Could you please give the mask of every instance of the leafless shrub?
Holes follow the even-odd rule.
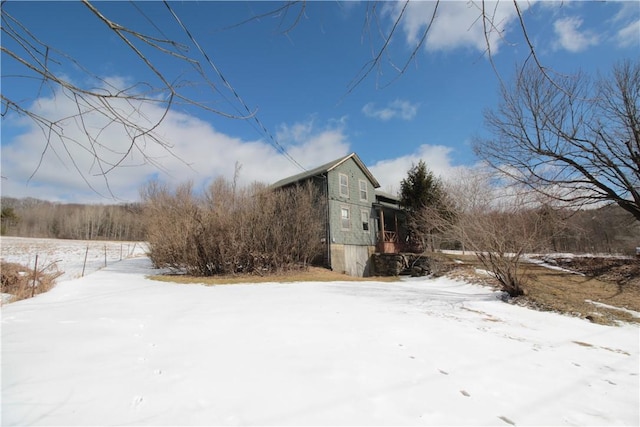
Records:
[[[538,199],[532,197],[530,192],[520,193],[513,188],[501,188],[498,193],[491,183],[490,176],[475,171],[463,177],[447,184],[446,190],[448,195],[449,207],[456,215],[439,216],[430,211],[425,211],[423,217],[444,233],[446,239],[459,242],[462,249],[472,251],[483,265],[499,282],[503,290],[511,296],[518,296],[524,293],[524,272],[522,268],[522,258],[524,253],[537,251],[548,246],[552,234],[550,230],[562,229],[553,225],[553,221],[560,220],[560,216],[549,214],[553,210]]]
[[[502,210],[494,209],[461,216],[461,224],[460,231],[464,230],[466,245],[472,249],[485,268],[492,273],[501,286],[503,290],[511,296],[518,296],[523,294],[524,277],[521,267],[522,254],[535,244],[535,230],[530,229],[528,220],[529,212],[503,208]]]
[[[247,188],[238,189],[235,184],[224,179],[217,179],[202,196],[195,195],[190,184],[181,185],[174,192],[157,183],[151,183],[143,190],[144,208],[151,259],[157,267],[168,267],[188,274],[205,276],[242,273],[263,274],[296,268],[305,268],[321,249],[321,238],[323,234],[322,211],[316,189],[310,185],[293,187],[274,191],[263,185],[255,184]]]
[[[55,280],[63,273],[58,270],[56,264],[50,264],[36,271],[30,268],[17,263],[2,262],[0,262],[1,290],[2,294],[8,294],[12,295],[10,301],[13,302],[32,297],[38,294],[49,291],[55,284]]]

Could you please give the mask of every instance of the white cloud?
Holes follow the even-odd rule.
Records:
[[[240,185],[258,181],[270,183],[301,171],[264,140],[246,141],[221,133],[206,122],[182,113],[170,112],[158,129],[158,133],[170,146],[169,151],[149,140],[141,142],[145,147],[146,162],[139,151],[133,150],[120,167],[108,173],[108,185],[119,200],[137,201],[139,188],[152,177],[175,184],[191,180],[195,189],[202,189],[218,176],[232,179],[237,161],[241,166]],[[38,163],[46,142],[40,129],[32,125],[25,132],[2,144],[2,175],[7,178],[2,180],[2,195],[17,197],[33,197],[56,201],[93,203],[98,202],[106,203],[114,200],[102,198],[90,190],[73,166],[70,155],[93,187],[108,196],[105,179],[97,175],[96,162],[81,145],[69,143],[65,149],[57,140],[46,153],[38,169]],[[320,126],[311,118],[304,122],[281,125],[275,135],[291,156],[308,169],[333,160],[349,153],[350,147],[344,118]],[[422,158],[436,175],[445,178],[462,167],[451,166],[451,147],[424,145],[408,155],[376,162],[370,169],[385,191],[396,192],[410,167]],[[100,142],[109,148],[99,149],[100,156],[108,160],[115,158],[114,152],[124,152],[130,139],[120,128],[108,127],[101,131]],[[35,105],[37,113],[54,117],[69,116],[75,106],[65,97],[39,99]],[[81,134],[74,121],[68,121],[64,128],[65,136],[80,140]],[[149,118],[157,117],[162,111],[151,105],[142,105],[144,115]],[[101,128],[100,119],[87,114],[84,118],[86,124],[97,131]],[[28,179],[37,168],[36,174],[28,184]]]
[[[413,153],[393,159],[382,160],[368,167],[379,182],[381,186],[380,190],[394,194],[400,190],[400,183],[402,179],[406,178],[408,170],[422,159],[430,171],[436,176],[445,179],[458,173],[460,169],[466,168],[462,166],[453,166],[451,158],[452,148],[440,145],[433,145],[423,144]]]
[[[202,188],[218,175],[232,179],[236,162],[242,165],[239,183],[246,184],[256,181],[269,183],[301,171],[268,142],[263,140],[247,141],[221,133],[206,122],[180,112],[170,112],[156,131],[169,146],[165,148],[148,138],[139,140],[140,150],[134,149],[125,158],[121,165],[109,172],[105,181],[84,136],[74,120],[62,121],[67,146],[55,138],[38,165],[47,141],[42,132],[31,122],[24,132],[10,140],[2,139],[2,195],[17,197],[34,197],[57,201],[111,202],[91,190],[76,169],[75,164],[90,185],[106,197],[110,189],[119,200],[137,200],[140,186],[150,178],[156,176],[161,180],[179,183],[192,180],[196,189]],[[313,121],[283,126],[290,137],[285,140],[289,154],[308,169],[349,153],[349,143],[342,126],[336,124],[317,130]],[[108,164],[117,160],[127,151],[131,138],[118,126],[105,126],[104,118],[94,114],[86,114],[83,118],[86,126],[98,137],[97,154]],[[40,98],[32,105],[36,112],[46,117],[59,118],[73,116],[75,105],[67,98],[58,94],[56,98]],[[163,110],[151,104],[142,104],[139,120],[158,118]],[[5,118],[3,126],[12,126],[11,118]]]
[[[572,52],[578,52],[583,51],[590,46],[599,44],[599,36],[590,31],[580,31],[583,21],[577,17],[567,17],[554,21],[554,31],[558,38],[554,45],[557,50],[562,49]]]
[[[619,7],[618,12],[613,16],[612,21],[615,22],[627,22],[631,19],[633,20],[637,19],[640,14],[640,8],[637,2],[631,1],[619,1],[614,3]]]
[[[350,145],[345,130],[345,120],[335,121],[321,128],[316,124],[314,119],[310,117],[307,121],[290,125],[286,124],[281,125],[277,133],[277,138],[281,144],[285,145],[288,153],[306,169],[311,169],[350,153]],[[268,181],[273,182],[292,174],[299,173],[300,169],[289,173],[280,172],[277,177]]]
[[[378,119],[383,121],[387,121],[396,118],[408,121],[412,119],[416,116],[419,104],[413,104],[408,101],[398,99],[388,104],[386,107],[378,108],[371,102],[363,106],[362,111],[365,116]]]
[[[640,44],[640,19],[637,19],[618,31],[616,37],[620,47],[629,47]]]
[[[202,189],[219,175],[232,180],[236,162],[241,165],[240,185],[258,181],[270,183],[301,171],[265,140],[247,141],[227,135],[213,128],[209,123],[183,113],[170,112],[157,130],[158,135],[169,145],[168,150],[148,139],[139,141],[147,158],[135,149],[126,157],[121,166],[108,173],[108,183],[114,195],[121,200],[133,201],[138,199],[139,188],[152,177],[175,184],[191,180],[195,189]],[[71,157],[90,184],[103,194],[109,195],[104,178],[99,176],[96,161],[87,151],[85,147],[71,140],[83,141],[81,131],[72,119],[64,122],[64,133],[70,139],[65,149],[56,139],[43,157],[42,163],[38,166],[46,141],[40,129],[30,123],[21,134],[9,140],[4,138],[1,148],[2,176],[2,195],[17,197],[33,197],[56,201],[93,203],[97,202],[108,203],[114,200],[103,198],[91,191],[75,169]],[[319,126],[313,117],[303,122],[281,125],[276,134],[277,139],[300,164],[309,169],[348,154],[351,150],[344,117]],[[409,155],[379,161],[369,167],[385,191],[395,192],[411,166],[422,158],[437,176],[447,177],[460,168],[451,164],[452,148],[425,144]],[[102,118],[88,114],[83,117],[86,125],[100,135],[98,140],[104,147],[96,147],[100,156],[107,161],[114,161],[128,146],[130,139],[119,127],[105,126]],[[63,96],[55,98],[41,98],[33,105],[36,113],[54,118],[71,117],[75,106],[69,99]],[[151,120],[163,113],[158,107],[148,104],[141,105],[143,116]],[[3,125],[13,129],[13,118],[6,117]],[[17,119],[24,128],[24,119]],[[27,182],[35,170],[35,176]]]
[[[487,38],[493,54],[497,53],[510,24],[517,18],[517,11],[511,2],[451,1],[440,2],[426,1],[409,2],[401,23],[401,27],[406,35],[406,42],[411,47],[415,47],[431,20],[434,10],[437,4],[437,14],[426,40],[425,47],[428,51],[445,51],[460,48],[469,48],[482,52],[487,51]],[[385,13],[395,22],[405,2],[393,2],[385,9]],[[519,2],[519,7],[522,13],[529,8],[534,2]],[[482,20],[483,8],[486,19]],[[485,38],[485,28],[487,33]]]

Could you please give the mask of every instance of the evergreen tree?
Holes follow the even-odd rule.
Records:
[[[408,172],[407,177],[401,181],[400,199],[402,207],[408,212],[416,212],[428,206],[438,206],[443,196],[443,189],[442,182],[427,167],[424,161],[420,160],[417,165],[412,165],[412,167]]]
[[[419,246],[413,249],[424,250],[427,244],[434,249],[433,234],[438,230],[442,230],[444,225],[453,220],[454,215],[448,204],[442,181],[434,175],[432,171],[428,169],[424,161],[420,160],[417,165],[413,165],[407,174],[406,178],[401,181],[400,202],[407,215],[408,230],[410,241],[415,246]]]

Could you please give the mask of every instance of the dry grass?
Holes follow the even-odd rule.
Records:
[[[12,295],[10,302],[13,302],[28,298],[49,291],[55,284],[55,280],[64,273],[58,271],[55,265],[50,265],[34,274],[34,269],[15,263],[11,263],[2,261],[0,264],[1,288],[1,293]]]
[[[585,318],[596,323],[607,324],[614,324],[618,321],[640,323],[640,319],[623,309],[640,312],[640,287],[636,276],[624,281],[613,275],[611,269],[604,267],[608,264],[605,257],[601,262],[594,259],[589,262],[589,269],[582,268],[582,264],[577,264],[574,272],[551,269],[537,264],[523,264],[523,271],[525,295],[511,300],[515,303],[546,311],[553,311]],[[452,264],[458,259],[457,266],[450,274],[455,277],[463,277],[468,280],[497,287],[497,282],[489,276],[478,274],[477,269],[483,268],[474,256],[446,255]],[[635,268],[638,261],[628,260],[629,265]],[[594,268],[593,263],[600,263],[601,268]],[[600,304],[619,308],[618,309],[605,307]],[[582,274],[581,269],[587,274]]]
[[[257,284],[258,283],[280,283],[303,282],[320,282],[343,281],[384,281],[389,282],[398,280],[398,277],[381,277],[369,278],[355,277],[318,267],[310,267],[305,270],[299,270],[287,272],[262,275],[231,275],[204,277],[200,277],[185,275],[159,275],[149,276],[150,279],[154,280],[187,284],[193,283],[209,285],[225,285],[247,283]]]
[[[555,310],[580,316],[597,323],[611,324],[617,321],[635,322],[640,324],[640,318],[634,317],[631,313],[593,304],[593,302],[634,311],[640,313],[640,287],[633,285],[621,285],[601,278],[585,276],[546,268],[539,266],[528,266],[526,276],[528,280],[525,286],[527,292],[526,299],[543,309]]]

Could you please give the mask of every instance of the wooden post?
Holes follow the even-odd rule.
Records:
[[[386,252],[385,247],[385,224],[383,208],[381,206],[380,208],[380,225],[381,231],[378,244],[379,245],[379,249],[378,249],[380,253],[384,253]]]
[[[34,297],[35,293],[36,284],[37,278],[37,272],[38,258],[38,254],[36,254],[35,259],[34,274],[33,279],[33,283],[31,297]]]
[[[87,246],[84,259],[83,268],[81,276],[82,277],[84,276],[86,264],[87,258],[89,247]]]
[[[394,253],[398,253],[403,251],[407,249],[404,246],[404,242],[401,241],[399,229],[398,224],[398,218],[397,213],[398,212],[394,211],[394,224],[396,237],[395,248]]]
[[[397,212],[394,212],[394,223],[396,235],[399,237],[399,232],[398,223]]]
[[[120,251],[120,261],[122,260],[123,246],[122,242],[121,244]]]
[[[105,243],[104,248],[104,267],[108,266],[107,265],[107,248]]]

